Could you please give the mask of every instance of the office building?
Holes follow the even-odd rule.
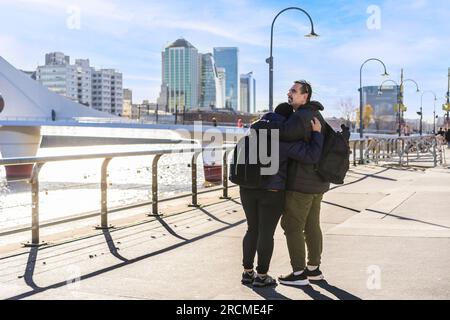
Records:
[[[395,109],[397,101],[398,86],[383,85],[380,92],[380,86],[369,86],[363,87],[363,105],[370,105],[373,109],[372,122],[368,129],[381,132],[396,132],[398,125],[398,114]]]
[[[246,74],[242,74],[240,77],[240,107],[241,111],[249,113],[256,113],[256,106],[255,102],[256,98],[256,93],[255,89],[256,85],[255,79],[253,77],[253,72]]]
[[[70,64],[70,57],[60,52],[47,53],[45,57],[46,63],[44,66],[38,66],[35,77],[39,82],[50,90],[83,105],[91,107],[97,110],[109,112],[118,115],[122,113],[123,94],[122,89],[122,74],[112,69],[104,69],[96,71],[90,64],[89,59],[76,59],[74,65]]]
[[[184,106],[187,109],[198,107],[200,71],[199,63],[200,58],[197,49],[185,39],[179,39],[166,47],[162,56],[163,68],[163,78],[162,85],[167,87],[168,111],[173,112],[177,109],[180,113]],[[163,98],[163,92],[161,92],[159,101],[162,102]]]
[[[215,47],[214,50],[214,59],[217,67],[224,68],[226,73],[225,100],[225,107],[230,109],[239,110],[239,101],[238,97],[239,93],[239,85],[238,60],[238,51],[239,51],[237,47]]]
[[[211,53],[201,54],[201,71],[200,88],[200,92],[199,107],[216,107],[217,105],[216,97],[217,87],[217,73],[216,68],[213,57]]]

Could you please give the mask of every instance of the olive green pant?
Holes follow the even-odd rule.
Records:
[[[285,201],[285,210],[281,219],[281,225],[285,234],[292,267],[294,272],[303,270],[306,266],[306,261],[305,242],[308,250],[308,265],[316,266],[320,265],[323,244],[322,234],[320,226],[320,207],[323,194],[306,194],[298,192],[287,191]]]

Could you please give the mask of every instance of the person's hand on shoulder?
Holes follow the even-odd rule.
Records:
[[[321,132],[322,125],[321,124],[319,120],[315,117],[314,116],[312,121],[311,119],[312,131],[315,132]]]

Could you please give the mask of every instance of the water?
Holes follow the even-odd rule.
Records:
[[[100,210],[100,170],[103,159],[57,162],[45,164],[40,173],[40,221],[46,221],[87,212]],[[143,156],[139,157],[117,158],[111,161],[108,168],[108,204],[109,208],[151,200],[152,175],[151,170],[153,156]],[[6,183],[4,168],[0,166],[0,230],[31,224],[31,200],[30,185],[24,181]],[[191,164],[192,153],[185,154],[171,154],[163,155],[159,161],[158,170],[158,189],[160,199],[167,198],[183,192],[189,192],[191,188]],[[41,148],[37,156],[45,156],[93,153],[139,151],[161,149],[169,149],[193,146],[185,144],[154,144],[150,145],[124,145],[79,147]],[[204,177],[202,157],[198,156],[198,189],[203,187]]]

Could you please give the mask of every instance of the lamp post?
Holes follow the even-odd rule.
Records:
[[[416,86],[416,92],[420,92],[420,90],[418,84],[415,80],[411,79],[403,79],[403,67],[401,70],[401,75],[400,90],[401,108],[402,108],[401,113],[402,111],[402,120],[403,118],[403,112],[406,111],[406,108],[404,108],[403,101],[403,96],[404,88],[403,84],[406,82],[413,82]],[[401,134],[400,129],[399,131],[399,137]],[[399,129],[401,128],[400,126]]]
[[[433,133],[435,133],[435,106],[437,98],[435,93],[431,90],[427,90],[422,93],[421,97],[420,114],[419,112],[420,118],[420,135],[422,135],[423,127],[422,123],[423,117],[423,97],[426,93],[430,93],[433,94],[434,98],[434,109],[433,116],[434,120],[433,125]]]
[[[360,139],[364,138],[363,137],[363,105],[362,84],[362,74],[363,66],[370,61],[376,61],[380,62],[383,66],[384,68],[384,72],[381,76],[388,76],[388,75],[385,63],[379,59],[375,58],[370,58],[363,62],[360,68],[360,88],[359,86],[360,100]],[[364,163],[363,156],[363,145],[364,144],[360,143],[360,161],[359,161],[361,164]]]
[[[450,111],[450,67],[448,70],[448,89],[446,95],[446,102],[443,106],[443,110],[446,111],[446,119],[447,129],[450,123],[449,115]]]
[[[270,57],[266,59],[266,63],[270,64],[269,65],[269,111],[273,111],[273,70],[274,66],[273,63],[274,61],[272,53],[273,53],[273,34],[274,24],[277,18],[284,12],[290,10],[298,10],[306,14],[309,19],[311,26],[311,32],[304,36],[311,38],[318,37],[319,35],[315,33],[314,28],[313,22],[309,14],[304,10],[300,8],[296,7],[290,7],[282,10],[277,14],[273,20],[271,27],[270,53]]]

